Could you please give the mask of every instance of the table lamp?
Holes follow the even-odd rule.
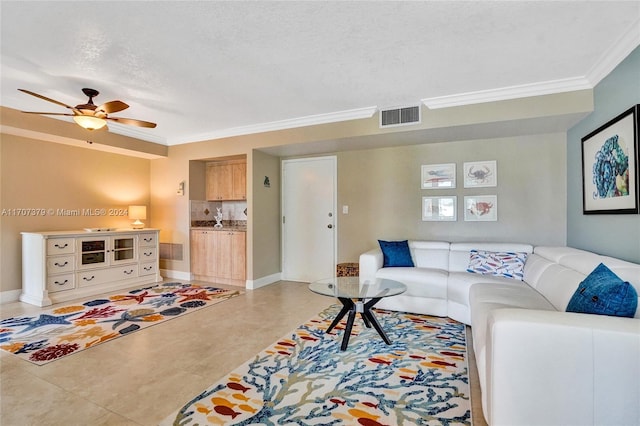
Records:
[[[135,220],[132,224],[132,229],[140,229],[144,228],[144,223],[140,220],[146,220],[146,206],[142,206],[132,205],[128,209],[129,218]]]

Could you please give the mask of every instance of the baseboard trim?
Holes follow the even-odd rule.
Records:
[[[192,277],[190,272],[179,271],[171,270],[161,269],[161,275],[166,278],[184,280],[189,281],[193,278]]]
[[[4,304],[19,301],[20,296],[22,292],[21,288],[16,290],[12,290],[4,291],[0,292],[0,304]]]
[[[250,290],[254,290],[268,285],[272,284],[281,280],[281,273],[279,272],[274,274],[259,278],[256,280],[246,280],[246,289]]]

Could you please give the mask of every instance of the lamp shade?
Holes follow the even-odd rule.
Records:
[[[131,205],[133,206],[129,206],[128,211],[129,218],[132,219],[136,220],[137,219],[144,220],[147,218],[146,213],[146,206],[145,206]]]
[[[97,117],[86,115],[74,115],[73,119],[77,124],[84,128],[88,130],[94,130],[102,128],[106,125],[106,120]]]

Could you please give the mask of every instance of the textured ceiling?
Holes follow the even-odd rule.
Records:
[[[109,125],[118,134],[133,130],[139,138],[171,145],[266,127],[295,125],[297,118],[320,116],[330,121],[332,113],[354,110],[366,113],[372,107],[389,107],[458,98],[458,103],[481,101],[486,94],[520,93],[515,89],[559,91],[591,87],[598,81],[602,60],[622,60],[615,53],[621,41],[637,43],[640,21],[640,1],[587,1],[548,2],[494,1],[454,2],[234,2],[200,1],[137,2],[67,1],[1,1],[1,105],[22,110],[66,112],[60,107],[16,91],[21,87],[72,105],[84,103],[83,86],[100,90],[97,104],[119,98],[132,106],[128,110],[112,115],[158,122],[156,130]]]

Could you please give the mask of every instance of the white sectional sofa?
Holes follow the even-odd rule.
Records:
[[[383,267],[383,255],[379,247],[360,256],[360,278],[389,278],[405,283],[409,289],[404,294],[383,299],[375,306],[380,308],[439,316],[447,316],[471,326],[482,397],[483,414],[489,425],[640,425],[640,309],[636,310],[634,318],[564,312],[578,285],[602,262],[623,280],[629,281],[640,295],[640,265],[567,247],[533,247],[527,244],[493,243],[454,243],[434,241],[410,241],[409,246],[414,267]],[[499,252],[528,252],[523,280],[466,272],[472,249]]]

